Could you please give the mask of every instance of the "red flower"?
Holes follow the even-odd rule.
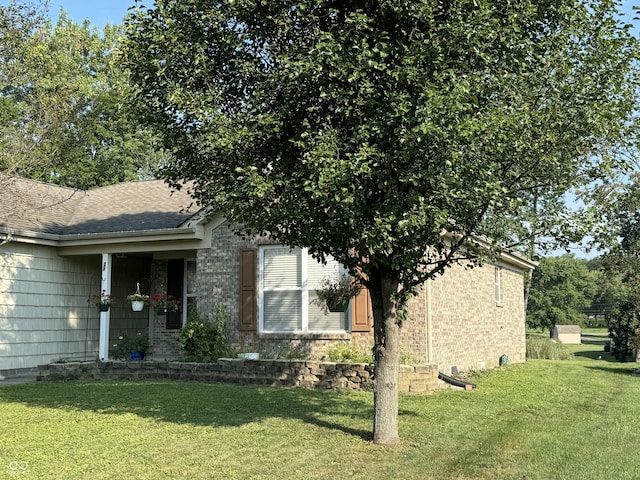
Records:
[[[156,308],[166,308],[174,311],[178,310],[181,304],[181,298],[170,294],[169,295],[161,294],[154,294],[150,296],[151,307]]]

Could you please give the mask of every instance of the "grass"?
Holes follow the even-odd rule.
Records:
[[[526,338],[526,359],[533,359],[566,360],[570,360],[572,355],[566,345],[559,342],[554,342],[551,338],[531,335]]]
[[[566,361],[535,360],[473,375],[476,391],[442,390],[431,396],[400,396],[400,445],[392,449],[374,446],[370,441],[373,396],[369,393],[264,388],[229,385],[175,382],[105,382],[20,385],[0,388],[0,478],[15,478],[17,462],[27,462],[29,478],[46,479],[324,479],[347,478],[368,480],[393,478],[412,479],[638,479],[638,463],[634,448],[638,438],[640,378],[631,376],[636,364],[615,363],[599,344],[570,346],[574,359]]]
[[[608,339],[608,329],[599,327],[598,328],[592,327],[582,327],[581,329],[582,335],[596,336],[603,337],[607,337]]]

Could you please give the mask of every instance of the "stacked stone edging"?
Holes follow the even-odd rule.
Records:
[[[363,390],[373,390],[372,366],[367,364],[356,364],[298,360],[266,360],[220,359],[215,363],[171,362],[151,361],[129,362],[114,361],[98,362],[79,362],[57,363],[40,366],[39,380],[46,381],[109,379],[150,380],[161,379],[213,382],[271,386]],[[430,393],[438,387],[438,373],[435,365],[400,365],[399,389],[400,393]]]

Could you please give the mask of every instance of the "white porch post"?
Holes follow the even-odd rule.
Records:
[[[103,361],[108,360],[109,340],[110,318],[110,309],[105,312],[100,312],[99,352],[99,359]],[[102,253],[101,292],[104,291],[109,295],[111,292],[112,260],[112,254],[106,253]]]

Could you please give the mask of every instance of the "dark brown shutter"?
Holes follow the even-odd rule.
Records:
[[[167,295],[172,297],[181,299],[182,297],[184,276],[184,259],[169,259],[167,266]],[[176,311],[169,309],[165,318],[166,323],[165,326],[167,330],[176,330],[182,328],[182,308],[187,308],[182,302],[181,308]]]
[[[240,252],[240,324],[239,329],[242,331],[255,331],[257,328],[257,249],[242,249]]]
[[[352,299],[352,332],[369,332],[372,330],[373,322],[370,295],[367,289],[363,288],[357,296]]]

